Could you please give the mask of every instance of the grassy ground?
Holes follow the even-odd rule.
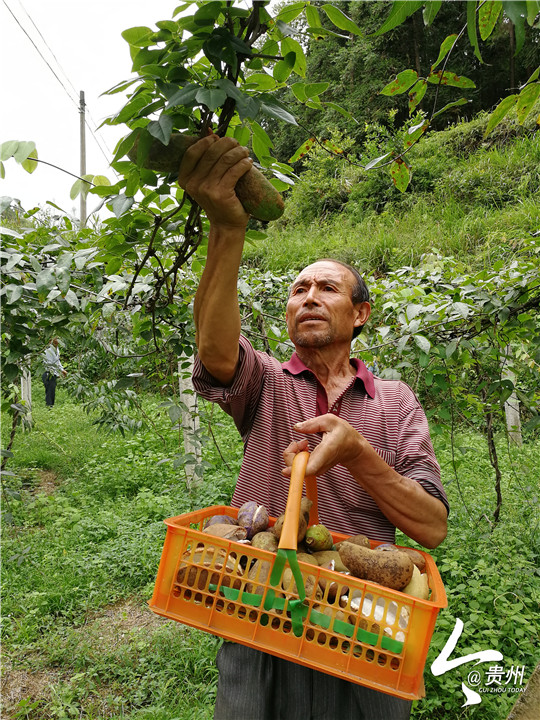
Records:
[[[35,391],[34,430],[16,436],[9,486],[13,492],[4,506],[12,521],[3,523],[3,718],[37,720],[71,718],[153,720],[211,719],[216,684],[215,655],[219,639],[153,615],[147,608],[165,535],[164,518],[190,509],[228,501],[238,469],[242,446],[226,418],[213,425],[220,451],[210,442],[205,446],[205,483],[189,488],[181,472],[162,460],[176,452],[177,434],[152,397],[144,402],[160,433],[142,431],[132,436],[106,435],[91,424],[91,418],[60,389],[54,410],[46,411],[38,387]],[[504,502],[500,523],[493,527],[494,490],[492,472],[480,436],[469,435],[458,438],[462,463],[455,478],[448,436],[435,439],[452,506],[448,539],[434,553],[447,589],[450,607],[440,613],[426,669],[427,699],[416,704],[413,718],[503,720],[516,696],[486,693],[480,707],[462,709],[461,681],[471,669],[471,663],[435,679],[428,668],[446,641],[458,616],[466,625],[454,655],[495,648],[504,654],[503,667],[523,666],[525,681],[538,660],[538,502],[535,495],[540,479],[537,460],[540,444],[531,440],[520,450],[507,451],[501,440]],[[3,446],[9,428],[3,427]]]

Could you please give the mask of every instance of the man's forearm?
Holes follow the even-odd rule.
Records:
[[[364,441],[361,453],[358,458],[347,464],[348,469],[356,480],[375,501],[389,521],[409,537],[427,548],[437,547],[446,537],[447,529],[447,515],[445,506],[441,501],[427,492],[417,481],[401,475],[388,465],[368,443]]]
[[[234,375],[238,359],[238,346],[241,327],[237,290],[238,272],[241,260],[245,233],[244,228],[211,226],[208,244],[207,262],[194,301],[194,318],[196,330],[196,341],[200,358],[205,367],[212,375],[225,384],[229,384]]]

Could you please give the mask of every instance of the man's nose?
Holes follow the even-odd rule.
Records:
[[[317,286],[311,285],[307,291],[304,296],[304,304],[319,304],[320,301],[318,295],[318,291]]]

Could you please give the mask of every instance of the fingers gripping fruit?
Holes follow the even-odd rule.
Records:
[[[256,167],[252,167],[249,171],[238,180],[235,189],[236,194],[246,211],[255,218],[265,221],[275,220],[283,214],[284,208],[284,203],[281,196],[269,181]],[[167,146],[157,139],[152,142],[143,166],[150,170],[166,173],[178,173],[184,153],[189,147],[197,142],[200,138],[173,132]],[[128,152],[128,156],[132,162],[137,162],[138,150],[138,143],[135,143],[132,149]]]

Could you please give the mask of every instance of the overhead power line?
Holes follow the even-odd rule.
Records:
[[[41,58],[45,63],[64,90],[69,98],[75,105],[78,109],[78,102],[73,98],[68,90],[48,61],[44,56],[30,35],[21,23],[13,11],[9,6],[5,0],[2,1],[22,31],[27,37]]]
[[[75,99],[57,73],[43,54],[29,33],[25,28],[7,2],[3,0],[4,4],[12,16],[19,27],[26,36],[61,86],[69,98],[80,112],[80,106],[79,101]],[[19,0],[19,4],[29,20],[58,67],[75,94],[75,98],[79,98],[79,93],[64,70],[36,23],[26,9]],[[97,145],[105,160],[109,163],[112,156],[112,152],[104,142],[106,150],[103,147],[100,140],[86,118],[85,119],[85,124]],[[96,127],[98,127],[90,112],[86,103],[86,112]]]
[[[75,94],[76,98],[79,94],[79,92],[74,86],[71,82],[70,79],[57,58],[55,54],[47,42],[45,38],[31,16],[23,5],[21,0],[19,0],[19,4],[29,20],[41,39],[43,43],[51,55]]]

